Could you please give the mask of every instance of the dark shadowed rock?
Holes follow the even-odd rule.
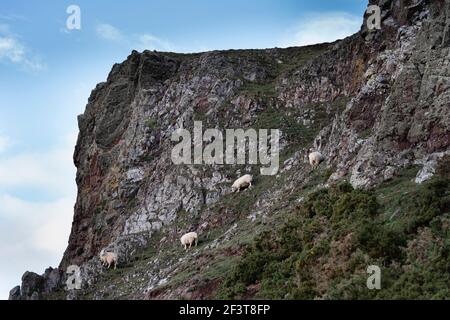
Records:
[[[36,294],[40,293],[43,289],[44,283],[44,277],[32,272],[30,272],[26,271],[22,277],[21,294],[23,299],[27,300],[32,298],[30,297],[32,297],[36,298]]]
[[[10,291],[9,296],[9,300],[20,300],[21,298],[21,293],[20,286],[16,286]]]

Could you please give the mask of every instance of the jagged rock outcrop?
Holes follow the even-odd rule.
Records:
[[[370,0],[382,8],[382,30],[368,30],[364,24],[360,32],[342,41],[302,48],[220,51],[186,55],[145,51],[141,54],[135,51],[122,63],[114,66],[106,81],[93,90],[84,114],[78,118],[80,132],[74,156],[77,173],[78,194],[69,244],[60,265],[61,270],[72,264],[81,265],[84,290],[94,285],[103,272],[97,257],[102,247],[116,250],[125,266],[150,245],[157,253],[147,262],[145,271],[134,270],[126,278],[140,280],[132,293],[125,290],[119,294],[132,298],[172,298],[178,295],[196,298],[207,296],[208,289],[198,277],[190,285],[199,289],[194,294],[180,284],[178,290],[160,291],[168,281],[182,271],[189,258],[172,255],[162,262],[157,252],[175,250],[178,236],[186,232],[196,230],[206,234],[207,248],[212,249],[236,236],[238,214],[225,205],[231,182],[245,172],[258,173],[259,166],[175,166],[171,160],[171,134],[178,128],[192,129],[194,120],[203,121],[204,128],[279,128],[282,132],[282,162],[279,174],[274,177],[257,179],[260,189],[249,207],[248,221],[260,219],[264,225],[274,209],[286,204],[279,199],[290,199],[313,179],[305,158],[310,147],[318,148],[326,157],[326,167],[330,172],[328,184],[347,178],[355,187],[370,188],[394,177],[402,168],[415,164],[424,164],[424,168],[417,178],[418,183],[433,174],[437,159],[450,152],[450,4],[444,0]],[[63,282],[61,278],[46,276],[45,286],[41,278],[23,283],[20,296],[32,299],[33,292],[49,292]],[[95,293],[94,298],[106,298],[106,289]],[[20,297],[16,288],[11,293],[12,298]]]
[[[17,286],[10,290],[9,296],[9,300],[20,300],[21,296],[21,287],[19,286]]]
[[[41,299],[46,295],[50,294],[59,289],[62,285],[63,276],[62,271],[58,269],[54,269],[50,267],[51,268],[46,269],[43,275],[39,275],[33,272],[25,272],[22,277],[22,281],[21,286],[17,286],[10,291],[9,300],[37,300]]]

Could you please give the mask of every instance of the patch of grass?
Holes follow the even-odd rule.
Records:
[[[359,137],[362,139],[367,139],[371,135],[373,130],[371,129],[373,128],[368,128],[359,133]]]
[[[156,120],[152,118],[148,118],[150,119],[147,119],[145,123],[146,127],[153,131],[154,129],[155,131],[158,127],[158,124]]]
[[[231,271],[234,265],[236,265],[239,258],[238,256],[226,256],[222,254],[217,257],[214,257],[214,260],[209,264],[207,269],[203,272],[202,277],[207,280],[221,279],[227,276]]]
[[[277,68],[278,74],[288,74],[299,68],[303,66],[308,62],[317,57],[325,52],[330,48],[330,44],[321,44],[317,45],[307,46],[299,48],[297,47],[288,48],[283,50],[283,54],[280,58],[281,63],[277,63]]]
[[[271,176],[254,175],[255,178],[253,187],[245,190],[243,190],[238,193],[229,194],[228,196],[223,198],[215,207],[224,207],[230,209],[238,215],[238,217],[244,217],[250,213],[251,209],[260,196],[271,187],[275,178]]]
[[[251,97],[257,97],[274,98],[278,95],[277,94],[276,86],[274,82],[263,83],[259,83],[246,81],[244,85],[240,88],[241,93]]]

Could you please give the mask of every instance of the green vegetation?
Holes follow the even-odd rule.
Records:
[[[438,163],[437,170],[437,174],[450,179],[450,155],[445,155]]]
[[[248,297],[248,287],[257,285],[260,289],[253,297],[272,299],[312,299],[316,298],[347,299],[365,299],[444,298],[449,296],[450,266],[450,179],[437,178],[421,186],[412,188],[408,178],[413,170],[409,168],[398,181],[392,182],[372,191],[354,190],[349,184],[345,183],[313,193],[299,206],[290,213],[291,218],[279,230],[261,233],[252,244],[247,247],[241,260],[223,282],[217,297],[226,299]],[[369,291],[366,286],[366,268],[373,264],[382,267],[382,290]],[[383,214],[393,205],[398,206],[396,215]],[[388,193],[394,186],[399,190],[394,193]]]
[[[311,60],[327,51],[331,46],[328,44],[320,44],[318,45],[314,45],[302,47],[300,48],[296,47],[288,48],[283,50],[283,54],[280,58],[281,62],[277,66],[279,74],[284,74],[289,73],[304,65]]]
[[[276,85],[275,82],[263,83],[258,83],[246,81],[244,85],[241,88],[241,92],[247,95],[247,96],[256,97],[275,98],[277,95]]]
[[[148,129],[149,128],[150,130],[154,130],[158,128],[158,125],[156,120],[152,118],[148,118],[150,119],[147,119],[145,123]]]

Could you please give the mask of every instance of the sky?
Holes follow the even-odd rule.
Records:
[[[222,49],[264,48],[296,46],[332,41],[351,35],[360,29],[367,0],[230,0],[222,1],[200,0],[130,0],[126,1],[88,0],[2,0],[0,4],[0,299],[7,299],[9,290],[20,283],[21,276],[27,270],[42,274],[47,267],[58,265],[68,241],[76,196],[75,173],[72,157],[78,131],[76,119],[83,112],[91,91],[96,84],[105,80],[113,64],[125,60],[133,49],[184,52],[199,52]],[[73,12],[66,9],[75,4],[80,10],[80,29],[67,29],[67,21]]]

